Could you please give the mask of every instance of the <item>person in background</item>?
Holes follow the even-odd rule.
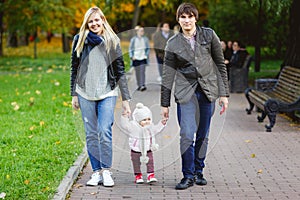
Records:
[[[234,41],[233,44],[233,53],[229,62],[229,67],[232,68],[242,68],[246,58],[249,54],[246,49],[245,46],[242,45],[240,41]]]
[[[167,42],[169,38],[171,38],[173,35],[174,34],[170,32],[170,28],[169,24],[165,22],[166,23],[161,23],[160,31],[157,31],[154,35],[153,40],[154,44],[154,48],[158,65],[159,76],[157,79],[158,82],[161,82],[162,70],[163,61],[164,57],[164,50]]]
[[[225,61],[225,65],[227,61],[228,63],[231,58],[232,54],[232,50],[230,50],[227,46],[226,42],[222,40],[221,42],[220,40],[222,48]]]
[[[231,40],[228,40],[227,43],[227,48],[232,51],[233,51],[232,47],[232,43],[233,44]]]
[[[146,106],[141,103],[137,103],[132,115],[133,120],[129,120],[129,116],[124,113],[121,117],[121,127],[124,132],[129,135],[129,145],[131,149],[131,157],[135,179],[135,183],[139,184],[144,183],[143,176],[141,172],[141,163],[146,164],[147,168],[147,183],[157,182],[154,172],[154,166],[153,151],[158,150],[159,145],[155,141],[155,135],[161,132],[164,128],[166,124],[166,120],[161,120],[156,126],[152,121],[152,113],[150,109]]]
[[[131,64],[135,69],[136,79],[138,88],[136,89],[139,91],[144,91],[147,89],[145,85],[146,73],[146,67],[148,63],[150,48],[149,40],[148,37],[144,36],[144,28],[140,26],[135,27],[136,32],[136,36],[132,37],[130,41],[129,50],[129,55],[131,60]]]
[[[222,48],[225,61],[226,69],[227,67],[228,81],[229,79],[229,62],[231,58],[232,54],[232,52],[227,46],[226,42],[222,40],[221,43]]]
[[[224,58],[219,38],[211,28],[201,27],[196,25],[198,18],[198,11],[194,5],[190,3],[183,3],[177,8],[176,19],[181,27],[181,31],[169,40],[166,45],[161,88],[161,110],[163,119],[169,119],[169,109],[173,85],[175,81],[175,89],[174,94],[177,105],[177,116],[180,128],[180,148],[182,163],[182,169],[183,177],[180,182],[176,185],[175,189],[186,189],[195,183],[198,185],[206,185],[207,182],[203,175],[203,170],[205,166],[205,161],[208,144],[208,139],[211,120],[215,107],[215,102],[219,97],[219,104],[222,108],[221,114],[227,109],[228,105],[229,89],[228,84],[226,67],[224,62]]]
[[[89,158],[92,167],[93,173],[86,185],[93,186],[103,183],[103,185],[109,187],[114,186],[114,181],[111,175],[110,169],[112,165],[112,127],[114,120],[114,111],[119,90],[121,91],[123,112],[124,115],[130,115],[131,112],[129,104],[130,96],[128,88],[121,48],[119,39],[112,29],[100,8],[96,7],[91,7],[85,14],[79,33],[74,36],[71,54],[71,62],[70,85],[72,100],[72,106],[75,110],[80,108],[86,136],[86,145]]]

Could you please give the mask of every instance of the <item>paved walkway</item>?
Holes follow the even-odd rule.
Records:
[[[92,172],[90,164],[85,167],[71,190],[68,199],[75,200],[106,199],[186,199],[194,199],[225,200],[231,199],[246,200],[254,200],[258,199],[269,200],[300,199],[300,125],[294,125],[282,116],[277,118],[277,122],[271,133],[265,132],[264,123],[257,123],[255,111],[252,115],[247,115],[244,110],[248,106],[244,94],[231,94],[230,101],[230,108],[225,115],[219,116],[218,106],[212,123],[208,154],[204,174],[208,182],[208,186],[194,186],[182,191],[174,190],[175,185],[182,179],[179,146],[179,131],[175,115],[175,102],[171,108],[171,117],[165,130],[158,136],[157,140],[160,146],[160,150],[154,153],[157,183],[152,185],[144,184],[137,186],[134,182],[128,144],[128,136],[121,132],[118,126],[120,114],[120,104],[117,105],[116,114],[116,121],[113,134],[113,166],[112,171],[115,182],[115,186],[111,188],[106,188],[102,186],[92,187],[84,186]],[[134,73],[129,82],[129,86],[132,92],[133,99],[131,103],[133,108],[138,100],[152,108],[155,123],[160,119],[160,105],[159,107],[160,86],[156,80],[158,74],[155,59],[152,53],[151,64],[147,68],[147,90],[143,92],[134,91],[136,87]]]

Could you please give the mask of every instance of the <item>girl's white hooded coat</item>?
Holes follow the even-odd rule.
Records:
[[[156,144],[155,139],[155,135],[162,131],[164,129],[165,125],[164,125],[160,122],[156,125],[155,126],[152,122],[150,125],[142,127],[136,120],[131,120],[127,117],[121,116],[121,127],[124,133],[129,135],[129,145],[132,150],[137,152],[141,152],[142,154],[142,158],[146,158],[147,152],[148,151],[150,150],[155,151],[158,149],[158,144]]]

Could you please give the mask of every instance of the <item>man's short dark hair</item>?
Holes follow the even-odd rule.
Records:
[[[176,20],[178,21],[181,15],[184,14],[191,15],[195,16],[196,20],[198,20],[198,11],[196,7],[195,8],[194,4],[190,3],[183,3],[181,4],[180,4],[177,10],[176,16]]]

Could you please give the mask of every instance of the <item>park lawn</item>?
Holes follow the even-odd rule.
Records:
[[[262,48],[261,54],[262,59],[260,65],[260,72],[256,72],[254,71],[255,67],[254,54],[255,56],[255,50],[253,46],[248,46],[247,49],[251,56],[252,54],[253,59],[250,66],[249,70],[248,79],[249,86],[251,87],[255,85],[255,79],[268,78],[275,78],[278,74],[280,70],[280,67],[283,61],[283,58],[282,60],[278,59],[266,59],[266,57],[268,57],[270,50],[267,48]]]
[[[0,161],[1,165],[0,175],[0,192],[5,192],[8,199],[47,199],[53,195],[60,182],[71,165],[82,151],[84,144],[82,129],[80,129],[81,120],[79,116],[79,112],[72,111],[70,97],[68,93],[69,73],[65,71],[48,70],[47,72],[4,74],[0,75],[1,90],[0,95],[0,107],[1,105],[0,118],[0,153],[1,157]]]
[[[20,56],[14,55],[10,55],[0,59],[0,82],[1,86],[0,95],[0,186],[0,193],[5,193],[5,199],[51,199],[61,181],[78,156],[83,150],[85,144],[84,139],[84,135],[80,113],[72,110],[71,105],[71,98],[69,94],[69,54],[58,54],[52,52],[44,54],[40,53],[41,58],[33,59],[25,55]],[[25,53],[31,50],[28,48],[22,47]]]
[[[256,79],[267,78],[276,78],[280,70],[280,65],[281,67],[282,61],[280,60],[262,60],[261,63],[261,68],[260,72],[256,72],[254,71],[255,65],[254,61],[251,62],[251,65],[249,71],[248,78],[249,86],[254,86],[255,82]]]

